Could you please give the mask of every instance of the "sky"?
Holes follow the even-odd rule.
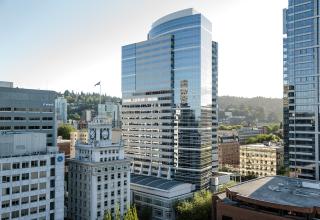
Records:
[[[101,80],[102,92],[108,95],[121,97],[121,46],[145,40],[153,22],[161,17],[173,12],[191,7],[206,16],[212,23],[212,34],[213,40],[219,43],[219,54],[218,91],[219,95],[250,97],[260,96],[282,98],[282,9],[287,6],[287,0],[136,0],[27,0],[0,0],[0,81],[13,81],[15,86],[26,88],[54,90],[60,92],[67,90],[79,92],[99,92],[99,88],[93,86]]]

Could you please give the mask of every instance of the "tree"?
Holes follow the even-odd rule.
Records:
[[[212,195],[211,191],[203,190],[195,193],[193,198],[185,201],[178,202],[175,208],[177,220],[185,220],[189,219],[196,220],[211,220],[211,213],[212,199]]]
[[[104,215],[104,216],[103,220],[112,220],[112,216],[110,212],[111,211],[106,211]]]
[[[136,208],[135,206],[131,206],[126,213],[125,212],[124,219],[122,220],[138,220],[138,216],[137,213]]]
[[[61,125],[58,129],[58,136],[62,136],[63,139],[70,139],[70,133],[76,130],[74,127],[68,124],[65,124]]]
[[[118,204],[116,204],[115,213],[115,220],[121,220],[121,216],[120,209]]]

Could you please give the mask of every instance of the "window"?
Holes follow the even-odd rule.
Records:
[[[50,210],[54,210],[55,206],[55,203],[54,202],[50,202]]]
[[[3,176],[2,179],[2,183],[5,183],[10,182],[10,176]]]
[[[13,177],[12,175],[12,180],[13,182],[21,180],[20,179],[20,175],[14,175]]]
[[[39,201],[47,200],[46,199],[46,194],[43,194],[39,195]]]
[[[42,182],[44,183],[40,183],[39,186],[40,189],[46,189],[46,182]]]
[[[56,198],[55,197],[55,191],[50,191],[50,199]]]
[[[97,188],[97,190],[101,190],[101,185],[98,185]]]
[[[40,162],[40,166],[46,166],[46,160],[41,160]]]
[[[35,161],[31,161],[31,167],[38,167],[38,161],[36,159]]]
[[[38,184],[31,184],[31,191],[38,190]]]
[[[54,177],[55,175],[55,168],[51,168],[50,171],[50,176]]]
[[[32,207],[34,208],[30,208],[30,214],[36,214],[37,212],[37,207]]]
[[[11,213],[11,217],[14,218],[19,218],[19,213],[20,215],[19,211],[14,211]]]
[[[30,197],[30,201],[31,203],[36,202],[38,201],[38,197],[39,196],[35,195]]]
[[[31,175],[31,179],[37,179],[38,177],[38,172],[32,172]]]
[[[20,186],[14,186],[16,187],[12,187],[12,194],[20,193]]]
[[[104,180],[108,180],[108,175],[105,175],[104,178]]]
[[[21,216],[27,216],[29,212],[29,210],[27,209],[22,209],[21,212]]]
[[[20,163],[13,163],[12,165],[12,169],[20,169]]]
[[[108,189],[108,184],[104,184],[104,189]]]
[[[21,204],[25,204],[29,203],[29,197],[25,197],[21,198]]]
[[[22,174],[22,180],[28,180],[29,178],[29,173],[26,173]]]
[[[21,188],[22,193],[23,192],[25,192],[29,191],[29,185],[23,185]]]
[[[121,173],[118,173],[118,178],[121,178]]]
[[[40,171],[40,178],[43,178],[47,176],[46,173],[46,171]]]
[[[22,168],[29,168],[29,162],[22,162]]]
[[[3,201],[2,204],[2,208],[5,208],[10,206],[10,200],[6,200],[8,201]]]
[[[45,212],[46,210],[46,206],[44,205],[45,206],[40,206],[39,209],[39,214],[41,212]]]
[[[55,187],[55,180],[50,180],[50,186],[51,188]]]
[[[19,199],[15,199],[13,200],[12,200],[11,204],[12,206],[16,206],[19,205]]]
[[[55,165],[55,157],[51,157],[53,158],[50,158],[50,163],[51,165]]]
[[[11,170],[11,164],[9,163],[3,163],[2,165],[2,169],[3,171],[7,170]]]

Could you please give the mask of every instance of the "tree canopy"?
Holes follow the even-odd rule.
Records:
[[[59,126],[58,131],[58,136],[62,136],[63,139],[70,139],[70,133],[76,130],[72,125],[66,124],[62,124],[64,125]]]
[[[179,220],[186,220],[190,219],[195,220],[211,220],[212,193],[211,192],[206,190],[205,190],[200,191],[195,193],[193,198],[185,201],[178,202],[175,208],[176,214],[176,219]]]

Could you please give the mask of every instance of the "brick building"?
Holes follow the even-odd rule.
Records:
[[[316,181],[292,178],[281,176],[270,176],[256,179],[246,182],[230,188],[224,192],[213,196],[212,220],[285,220],[292,219],[297,220],[320,219],[320,182]]]

